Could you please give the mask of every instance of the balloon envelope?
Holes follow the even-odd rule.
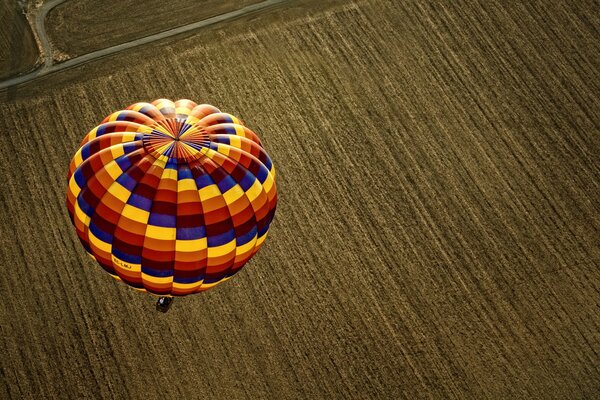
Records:
[[[241,269],[263,244],[275,211],[277,199],[274,166],[256,134],[235,117],[207,104],[198,105],[190,100],[173,101],[160,99],[150,103],[136,103],[107,117],[86,135],[71,162],[68,176],[67,207],[77,233],[85,249],[107,272],[131,286],[155,294],[181,296],[205,290],[227,279]]]

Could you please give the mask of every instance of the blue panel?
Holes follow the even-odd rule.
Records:
[[[154,213],[150,213],[148,224],[157,226],[166,227],[171,227],[176,228],[176,215],[169,215]]]
[[[174,147],[174,145],[172,144],[165,150],[164,150],[162,154],[168,157],[171,157]],[[168,163],[166,167],[167,169],[168,167]]]
[[[99,228],[97,226],[93,221],[91,223],[90,221],[89,229],[96,237],[107,243],[113,244],[113,236],[105,232]]]
[[[83,196],[80,192],[80,194],[77,199],[78,204],[82,211],[89,217],[93,216],[94,210],[88,203],[87,203],[83,197]]]
[[[195,283],[203,280],[203,275],[201,275],[190,277],[179,277],[175,275],[174,278],[174,282],[179,283]]]
[[[180,164],[179,166],[178,173],[178,180],[189,179],[193,179],[193,176],[191,171],[188,166],[184,164]]]
[[[270,171],[272,167],[272,163],[271,159],[267,156],[264,160],[261,160],[267,169]]]
[[[217,235],[210,236],[207,238],[207,242],[209,247],[214,247],[218,246],[223,245],[232,241],[235,237],[235,231],[232,229],[224,233]]]
[[[228,136],[224,137],[221,137],[213,139],[213,143],[214,142],[225,144],[230,144],[230,140]]]
[[[134,189],[138,182],[126,173],[119,176],[116,181],[126,188],[130,193]]]
[[[79,187],[81,188],[85,187],[86,181],[85,177],[82,171],[82,168],[79,168],[75,170],[74,174],[74,178]]]
[[[244,191],[247,191],[254,183],[256,179],[249,171],[246,171],[245,176],[240,180],[239,184]]]
[[[259,230],[258,235],[259,238],[263,236],[268,230],[270,225],[270,224],[271,223],[267,224],[262,228]]]
[[[142,258],[141,256],[130,255],[130,254],[125,253],[114,247],[112,249],[112,253],[118,258],[126,262],[133,264],[141,264]]]
[[[172,169],[177,170],[177,168],[178,164],[176,159],[169,159],[166,164],[165,169]],[[174,147],[172,144],[169,149],[171,152]]]
[[[201,189],[214,183],[212,179],[207,173],[196,178],[195,179],[196,184],[198,189]]]
[[[226,175],[217,185],[221,193],[225,193],[230,189],[236,185],[235,181],[230,175]]]
[[[254,238],[254,237],[257,233],[257,229],[255,225],[248,233],[241,235],[237,237],[236,242],[237,246],[240,246],[247,243]]]
[[[219,276],[217,277],[212,277],[214,278],[206,277],[204,279],[204,283],[206,284],[215,283],[221,281],[223,278],[223,276]]]
[[[105,124],[103,124],[97,128],[96,131],[96,137],[97,137],[101,136],[105,134],[107,125]]]
[[[268,175],[269,171],[262,165],[261,164],[258,172],[256,176],[259,181],[259,182],[264,183]]]
[[[132,193],[129,198],[127,202],[127,204],[134,206],[146,211],[150,212],[152,204],[152,200],[149,199],[140,195],[133,193]]]
[[[83,160],[85,160],[90,157],[91,152],[90,151],[90,141],[83,146],[81,150],[82,150],[81,153]]]
[[[116,161],[117,165],[118,164],[122,171],[126,171],[127,169],[131,167],[132,164],[127,155],[123,155],[114,160]]]
[[[123,148],[125,154],[128,154],[140,148],[140,147],[139,143],[133,142],[127,142],[122,144]]]
[[[171,269],[162,270],[154,269],[144,265],[142,265],[142,269],[141,267],[142,272],[152,276],[159,277],[167,277],[172,276],[173,270]]]
[[[199,239],[206,236],[205,226],[198,226],[200,227],[181,228],[177,228],[176,239],[181,240],[188,240]]]

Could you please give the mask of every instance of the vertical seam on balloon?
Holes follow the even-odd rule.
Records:
[[[90,230],[89,225],[91,225],[93,219],[96,214],[96,206],[92,211],[92,215],[89,216],[89,224],[85,228],[85,233],[86,241],[89,246],[89,236]],[[99,205],[115,183],[117,183],[117,177],[109,186],[98,200],[98,205]],[[116,161],[126,157],[129,158],[135,154],[144,150],[142,146],[141,148],[131,153],[125,154],[111,161]],[[76,203],[81,195],[82,196],[85,190],[92,190],[88,187],[93,178],[97,180],[97,175],[95,174],[90,180],[86,182],[86,186],[85,189],[82,189],[76,199]],[[133,163],[128,167],[118,176],[120,176],[131,168],[135,165],[138,165]],[[112,257],[113,244],[110,244],[111,250],[111,255]],[[113,265],[113,270],[118,271],[114,268],[114,264],[111,257],[111,262]],[[101,169],[105,169],[107,164]]]
[[[142,256],[140,272],[140,277],[142,280],[142,284],[145,289],[150,292],[146,286],[144,282],[143,275],[143,250],[142,252]],[[148,218],[148,222],[147,222],[144,230],[144,234],[143,247],[145,247],[145,242],[147,237],[147,233],[149,225],[149,220]],[[154,204],[154,201],[158,192],[158,185],[155,190],[153,195],[152,202],[150,203]],[[164,161],[164,166],[162,167],[161,180],[162,178],[163,173],[164,175],[166,169],[167,161]],[[149,217],[150,219],[150,217],[152,213],[152,206],[149,212]],[[154,165],[159,159],[157,158],[153,164]],[[159,181],[159,186],[160,184],[160,179]]]
[[[205,169],[207,175],[213,184],[215,185],[221,196],[223,199],[223,194],[221,190],[216,183],[209,171]],[[216,163],[208,157],[203,157],[203,161],[207,163],[212,163],[217,168],[214,168],[213,173],[217,170],[222,167]],[[223,200],[226,206],[229,213],[228,218],[232,226],[234,226],[230,211],[228,206],[224,199]],[[208,246],[208,230],[206,234],[207,240],[207,272],[208,270],[208,250],[210,246]],[[210,284],[217,284],[222,281],[223,277],[222,277],[217,281]],[[201,287],[204,286],[204,279]],[[205,219],[205,227],[207,225]],[[206,272],[205,277],[206,279]]]
[[[247,199],[251,206],[255,214],[252,216],[257,232],[255,242],[251,251],[255,251],[256,247],[256,243],[259,237],[258,234],[258,221],[256,218],[256,209],[254,204],[248,197],[246,191],[242,189],[243,191],[243,196]],[[257,177],[242,164],[238,161],[220,152],[210,149],[216,152],[231,160],[255,177],[255,181],[260,185],[260,191],[268,195],[265,190],[264,187]],[[217,165],[221,168],[225,170],[231,178],[235,181],[237,185],[241,186],[237,180],[226,171],[224,167],[217,161],[207,156],[209,160]],[[226,276],[233,276],[229,274],[233,268],[233,263],[226,271]],[[226,202],[226,205],[230,213],[230,217],[233,224],[233,218],[231,218],[231,210]],[[258,159],[250,154],[246,153],[251,157],[257,160],[260,164],[264,166]],[[236,248],[237,246],[237,237],[236,239]],[[241,151],[241,149],[235,148]],[[230,146],[234,148],[236,147]],[[265,165],[265,169],[267,169]]]
[[[152,161],[152,155],[147,153],[137,162],[137,163],[133,165],[121,174],[119,177],[127,172],[131,167],[135,166],[139,166],[142,162],[146,160],[148,161]],[[125,203],[124,208],[128,204],[129,200],[133,194],[135,190],[142,181],[144,179],[139,179],[135,184],[131,190],[126,202]],[[122,210],[115,226],[115,232],[120,224],[123,217],[123,213]],[[141,276],[141,270],[142,266],[140,260],[140,278],[142,281],[142,288],[143,286],[143,280]],[[113,252],[114,246],[111,246],[111,256],[114,256]],[[148,170],[153,164],[153,162],[149,168],[144,172],[144,176]],[[114,239],[114,234],[113,237]],[[112,257],[111,260],[112,262]]]
[[[187,166],[190,171],[190,174],[192,174],[192,180],[196,189],[196,193],[198,196],[198,203],[199,203],[203,214],[204,210],[202,207],[202,203],[200,200],[200,196],[198,193],[198,184],[197,184],[193,174],[191,165],[188,162]],[[177,229],[179,229],[178,223],[179,221],[179,214],[177,217],[175,224],[175,259],[177,256]],[[178,167],[177,174],[177,209],[179,209],[179,169]],[[175,264],[173,264],[173,285],[175,281]],[[202,280],[199,287],[202,287],[202,283],[204,282],[204,274]],[[190,294],[194,291],[190,292],[185,294]],[[194,282],[197,283],[199,282]],[[179,163],[178,166],[179,167]]]

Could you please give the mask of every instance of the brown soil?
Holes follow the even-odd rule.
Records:
[[[0,398],[115,398],[119,399],[202,398],[346,399],[351,398],[476,398],[596,398],[600,390],[599,161],[599,18],[592,3],[550,1],[508,5],[503,2],[393,2],[368,0],[323,6],[316,2],[287,7],[104,59],[36,81],[15,91],[0,107],[1,188],[0,229],[0,292],[5,295],[0,312]],[[160,97],[187,98],[216,105],[244,119],[261,137],[277,168],[280,200],[274,224],[263,249],[239,275],[205,294],[176,300],[168,314],[156,313],[152,297],[117,284],[85,255],[70,224],[64,202],[67,166],[83,135],[109,113],[131,103]]]

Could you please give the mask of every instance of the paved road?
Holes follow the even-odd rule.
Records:
[[[67,61],[57,64],[53,64],[51,44],[45,30],[45,17],[50,10],[66,0],[52,0],[43,5],[36,17],[36,29],[41,42],[44,53],[44,62],[41,67],[27,74],[11,78],[0,82],[0,89],[11,87],[25,83],[42,76],[80,65],[87,62],[135,47],[211,25],[236,18],[264,9],[289,0],[267,0],[244,7],[240,9],[222,14],[196,22],[144,37],[73,58]]]

